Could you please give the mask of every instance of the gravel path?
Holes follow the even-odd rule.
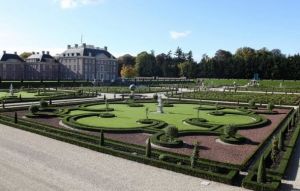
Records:
[[[41,190],[45,191],[50,190],[89,190],[87,191],[100,190],[106,191],[115,190],[129,191],[152,190],[181,190],[202,190],[200,191],[213,190],[232,191],[245,189],[226,185],[219,183],[209,181],[209,185],[202,185],[208,181],[189,176],[145,165],[93,151],[23,131],[2,125],[0,125],[0,191],[13,190],[28,190],[32,191],[37,190]]]

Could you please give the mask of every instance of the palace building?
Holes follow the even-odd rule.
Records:
[[[117,60],[113,55],[108,52],[107,47],[101,48],[83,43],[80,47],[76,43],[72,48],[69,44],[66,50],[62,53],[56,56],[55,58],[51,56],[49,52],[42,51],[41,53],[37,52],[32,52],[31,56],[24,60],[15,52],[14,54],[10,54],[5,51],[0,56],[0,78],[3,80],[80,80],[113,81],[118,78],[118,67]]]

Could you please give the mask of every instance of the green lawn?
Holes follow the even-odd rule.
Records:
[[[187,118],[197,117],[197,112],[194,108],[200,105],[186,104],[175,104],[174,107],[165,107],[164,110],[165,113],[161,114],[156,112],[156,104],[152,103],[146,103],[144,107],[130,107],[125,104],[110,104],[110,106],[116,110],[112,112],[118,117],[112,118],[89,117],[77,119],[77,122],[85,125],[98,126],[103,126],[119,128],[130,128],[138,126],[142,126],[135,121],[146,118],[145,112],[145,108],[148,107],[150,112],[149,113],[149,118],[162,120],[168,123],[176,126],[179,130],[192,129],[206,129],[199,127],[183,123],[182,121]],[[214,116],[207,113],[212,111],[200,111],[200,117],[208,120],[208,122],[216,124],[245,124],[250,123],[256,120],[248,116],[231,114],[227,114],[223,116]],[[84,113],[88,113],[87,111],[75,110],[68,114],[73,115]],[[95,105],[87,107],[95,109],[100,108],[106,107],[102,104],[103,105]],[[222,111],[240,112],[240,111],[233,109],[225,109]]]
[[[31,93],[24,91],[20,91],[22,92],[14,93],[14,96],[20,97],[19,96],[21,93],[21,97],[24,98],[33,98],[42,97],[46,97],[44,96],[38,96],[34,95],[37,93]],[[10,95],[8,91],[6,92],[0,92],[0,98],[2,98]]]

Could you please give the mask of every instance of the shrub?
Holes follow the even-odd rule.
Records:
[[[171,141],[178,136],[178,129],[174,126],[170,125],[166,127],[165,130],[166,137],[168,137]]]
[[[111,118],[116,117],[115,114],[111,113],[101,113],[100,112],[99,117],[104,118]]]
[[[279,152],[278,145],[278,139],[275,137],[273,137],[272,142],[271,158],[271,159],[274,164],[276,162],[276,158],[277,158]]]
[[[158,99],[158,95],[156,94],[154,94],[153,97],[154,100],[157,100]]]
[[[283,149],[283,145],[284,147],[283,142],[284,144],[283,140],[284,142],[283,138],[283,134],[282,130],[279,134],[278,143],[278,150],[282,151]]]
[[[100,135],[100,146],[103,146],[104,144],[104,135],[103,130],[101,130]]]
[[[269,104],[268,102],[267,108],[270,112],[271,111],[275,108],[275,106],[271,101]]]
[[[225,136],[231,137],[235,137],[237,131],[236,127],[232,125],[229,125],[224,127],[224,132]]]
[[[15,111],[14,116],[14,123],[17,123],[18,121],[17,111],[16,113]]]
[[[258,183],[262,183],[266,182],[266,176],[265,161],[264,156],[262,156],[260,160],[259,167],[258,166],[257,181]]]
[[[167,160],[168,156],[164,154],[160,154],[159,156],[159,160],[162,160],[163,161]]]
[[[45,108],[48,107],[48,103],[44,100],[41,100],[40,102],[40,106],[41,108]]]
[[[195,166],[196,161],[199,157],[199,142],[194,142],[194,148],[190,159],[191,161],[191,168],[194,168]]]
[[[255,103],[256,104],[254,99],[249,100],[249,104],[248,102],[250,108],[251,108],[255,107]]]
[[[29,112],[31,112],[33,114],[37,113],[39,111],[39,107],[36,105],[31,105],[29,108]]]
[[[151,158],[151,142],[149,137],[147,140],[146,150],[146,154],[145,152],[146,157]]]

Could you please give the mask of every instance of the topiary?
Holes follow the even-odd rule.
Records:
[[[264,156],[262,156],[260,160],[260,161],[257,174],[257,181],[258,183],[262,183],[266,182],[266,176],[265,161]]]
[[[275,108],[275,106],[271,101],[269,104],[268,102],[267,108],[270,112],[271,111]]]
[[[147,140],[146,150],[145,154],[147,158],[151,158],[151,142],[149,137]]]
[[[274,136],[272,140],[272,146],[271,155],[271,159],[274,165],[274,163],[275,163],[279,152],[278,145],[278,139]]]
[[[153,97],[154,100],[157,100],[158,99],[158,95],[156,94],[154,94]]]
[[[103,130],[101,130],[100,135],[100,146],[103,146],[104,144],[104,135]]]
[[[191,163],[191,168],[194,168],[195,166],[196,161],[199,157],[199,145],[200,145],[198,141],[197,141],[195,142],[194,143],[194,148],[190,159]]]
[[[41,108],[45,108],[48,107],[48,103],[44,100],[41,100],[40,102],[40,106]]]
[[[37,113],[39,111],[39,107],[36,105],[31,105],[29,108],[29,112],[31,112],[33,114]]]
[[[225,125],[223,132],[225,136],[230,137],[235,137],[235,136],[237,132],[237,130],[235,126],[231,125],[227,125],[226,127]]]
[[[160,154],[159,156],[159,160],[162,160],[163,161],[167,160],[168,156],[164,154]]]
[[[171,141],[178,136],[178,129],[174,126],[170,125],[168,126],[164,129],[166,137],[170,139],[170,141]]]

